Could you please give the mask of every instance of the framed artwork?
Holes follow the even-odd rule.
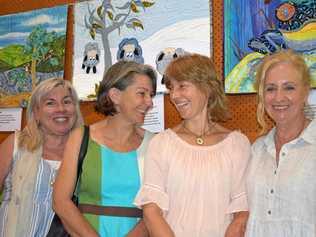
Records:
[[[29,96],[36,85],[46,79],[54,77],[63,77],[65,48],[67,17],[67,6],[60,6],[56,7],[9,15],[0,16],[0,107],[16,107],[20,106],[25,107]]]
[[[80,99],[85,100],[94,99],[97,86],[102,79],[104,72],[114,63],[119,60],[132,60],[138,62],[152,65],[158,72],[159,81],[158,86],[158,91],[163,92],[165,89],[161,82],[164,67],[170,58],[189,52],[194,52],[210,56],[212,48],[211,35],[211,3],[207,0],[187,0],[179,2],[178,0],[152,0],[130,1],[126,0],[114,1],[107,1],[96,0],[85,2],[75,4],[74,63],[73,84],[78,92]]]
[[[265,0],[259,1],[237,0],[224,0],[224,65],[225,87],[226,93],[250,93],[255,92],[253,87],[257,66],[266,54],[271,54],[279,50],[290,48],[302,55],[310,69],[312,77],[311,87],[316,87],[316,5],[314,1],[291,0]]]

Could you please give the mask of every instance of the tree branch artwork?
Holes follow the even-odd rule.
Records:
[[[135,0],[127,1],[121,6],[114,6],[110,0],[103,0],[101,5],[91,10],[89,3],[88,6],[88,15],[86,15],[84,20],[85,26],[89,31],[91,38],[94,40],[97,34],[101,36],[103,46],[104,50],[104,65],[106,71],[112,64],[111,52],[110,50],[109,35],[113,32],[117,30],[120,35],[122,26],[123,27],[136,30],[138,29],[145,30],[142,22],[137,16],[141,11],[145,11],[145,9],[153,6],[154,2],[143,0]]]

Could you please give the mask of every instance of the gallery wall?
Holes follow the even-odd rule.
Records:
[[[256,121],[256,94],[245,94],[243,95],[227,95],[228,99],[228,103],[231,113],[231,118],[226,122],[222,124],[228,128],[240,130],[248,136],[252,142],[259,134],[259,128]],[[221,78],[223,78],[223,14],[223,5],[221,1],[213,1],[212,4],[213,12],[212,16],[213,46],[213,59],[218,73]],[[24,1],[20,0],[11,0],[3,2],[0,11],[0,15],[4,15],[36,9],[51,7],[64,4],[72,4],[76,1],[54,0],[56,1],[46,0],[39,1],[35,0]],[[73,6],[70,5],[68,9],[67,36],[64,74],[66,80],[71,80],[72,76],[73,34]],[[165,127],[168,128],[173,126],[180,121],[180,117],[170,102],[168,95],[165,95],[164,101],[165,105]],[[101,119],[102,116],[94,112],[94,102],[81,102],[80,106],[84,117],[85,123],[90,124]],[[0,132],[0,143],[11,133]],[[23,119],[22,124],[25,124],[25,111],[23,111]]]

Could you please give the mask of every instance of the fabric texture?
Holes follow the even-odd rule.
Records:
[[[167,129],[154,137],[149,144],[145,164],[144,182],[135,200],[135,204],[140,207],[145,204],[150,203],[155,203],[163,210],[165,218],[177,237],[223,237],[226,229],[232,219],[232,213],[242,211],[248,210],[246,197],[245,176],[245,172],[250,153],[250,144],[248,139],[243,135],[236,131],[231,132],[224,140],[214,145],[208,146],[201,146],[188,144],[175,133],[171,129]]]
[[[265,136],[258,139],[252,146],[252,157],[248,171],[247,186],[249,201],[250,214],[247,226],[246,237],[274,237],[278,236],[287,237],[316,237],[316,181],[315,177],[316,165],[316,122],[314,119],[298,138],[284,145],[280,150],[279,165],[276,164],[276,153],[274,139],[275,127]]]
[[[91,204],[107,206],[115,206],[134,207],[133,202],[135,196],[140,186],[144,155],[144,150],[146,150],[148,140],[152,137],[151,133],[145,131],[145,136],[139,149],[128,152],[116,152],[105,146],[97,143],[90,138],[86,157],[83,163],[83,167],[78,190],[79,204]],[[100,236],[123,237],[137,224],[138,218],[122,217],[101,216],[90,214],[84,214],[85,217],[97,232]]]
[[[15,135],[15,140],[13,160],[10,170],[4,182],[3,199],[0,209],[0,237],[20,237],[45,236],[49,229],[54,213],[52,209],[52,184],[54,181],[57,170],[51,167],[42,157],[42,147],[31,153],[22,148],[17,147],[18,132]]]

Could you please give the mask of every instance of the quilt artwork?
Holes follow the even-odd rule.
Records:
[[[188,52],[194,52],[210,56],[211,50],[211,12],[209,0],[187,0],[183,1],[173,0],[120,0],[116,1],[102,0],[95,0],[76,4],[75,9],[74,60],[74,66],[73,83],[81,99],[94,99],[98,84],[102,79],[104,72],[114,63],[119,60],[129,60],[152,65],[158,72],[160,83],[165,66],[171,60]],[[164,86],[158,82],[158,91],[164,91]]]
[[[224,0],[224,59],[225,91],[228,93],[250,93],[254,92],[255,71],[257,66],[266,54],[271,54],[279,50],[290,48],[297,52],[302,54],[311,71],[312,79],[311,87],[316,87],[316,2],[303,0],[256,0],[252,1],[246,0]]]
[[[15,107],[20,106],[25,107],[29,96],[36,85],[46,79],[53,77],[63,77],[65,48],[67,13],[67,6],[61,6],[53,8],[36,10],[29,12],[22,13],[3,16],[0,16],[0,107]]]

